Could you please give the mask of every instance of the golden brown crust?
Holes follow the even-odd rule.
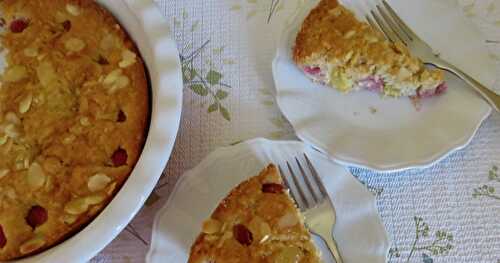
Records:
[[[5,23],[5,31],[1,36],[2,46],[8,50],[7,61],[9,66],[1,77],[0,102],[0,177],[0,260],[8,260],[36,253],[60,242],[87,224],[105,207],[128,177],[139,157],[145,139],[149,110],[149,91],[144,65],[134,44],[112,15],[92,0],[2,0],[0,5]],[[2,234],[6,242],[2,245]]]
[[[330,45],[327,43],[322,42],[334,41],[334,39],[323,39],[331,35],[326,32],[322,33],[317,32],[319,31],[320,22],[324,19],[328,17],[328,11],[339,6],[338,2],[335,0],[322,0],[316,7],[312,9],[304,21],[296,38],[295,45],[293,52],[293,58],[296,63],[300,64],[304,64],[306,59],[315,53],[325,51],[323,45]]]
[[[295,262],[307,263],[320,261],[318,253],[312,242],[310,235],[305,227],[292,199],[291,199],[282,185],[282,180],[275,166],[271,164],[257,176],[253,177],[234,188],[230,193],[218,206],[213,213],[210,219],[204,222],[201,233],[193,243],[190,254],[189,263],[205,263],[209,262],[226,263],[230,262],[235,263],[240,262],[250,263],[254,262],[271,263],[292,262],[291,259],[299,259]]]
[[[411,55],[407,47],[400,43],[394,44],[386,40],[380,32],[373,29],[365,22],[359,21],[354,14],[335,0],[322,0],[309,14],[303,23],[297,36],[293,52],[293,61],[302,68],[309,66],[321,68],[323,76],[321,82],[346,92],[354,88],[356,82],[373,76],[380,77],[385,82],[387,90],[383,90],[388,96],[409,95],[414,95],[417,89],[434,89],[443,82],[443,71],[426,69],[419,59]]]

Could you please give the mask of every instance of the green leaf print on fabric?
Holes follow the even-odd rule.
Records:
[[[225,91],[220,89],[220,91],[219,89],[216,93],[216,97],[220,100],[225,100],[223,99],[227,98],[228,94],[229,93]]]
[[[400,258],[401,256],[399,249],[396,247],[392,247],[394,248],[390,248],[389,253],[389,257],[388,262],[392,262],[392,259],[395,258]]]
[[[396,247],[391,248],[389,251],[389,258],[388,262],[400,262],[409,263],[411,259],[416,258],[415,256],[420,253],[423,263],[429,263],[434,262],[433,257],[447,255],[453,248],[453,235],[447,231],[441,230],[437,230],[432,235],[429,225],[420,217],[414,215],[415,231],[415,237],[409,251],[403,251]]]
[[[235,4],[231,6],[229,10],[239,12],[245,9],[246,15],[246,20],[250,20],[259,15],[265,16],[264,15],[265,12],[266,22],[268,24],[270,24],[272,19],[276,14],[284,9],[285,1],[281,0],[246,0],[246,9],[243,4]]]
[[[208,108],[208,113],[211,113],[219,110],[219,108],[220,104],[216,102],[216,103],[211,104]]]
[[[475,198],[482,197],[486,197],[498,200],[500,200],[500,195],[496,194],[496,189],[492,186],[487,185],[483,185],[474,189],[472,195]]]
[[[208,94],[208,90],[201,84],[192,84],[194,85],[190,85],[189,87],[192,91],[201,96],[207,96]]]
[[[420,244],[420,241],[424,238],[430,237],[430,228],[428,224],[420,217],[415,216],[414,220],[416,228],[414,241],[406,262],[409,262],[415,252],[419,251],[424,252],[428,252],[434,256],[445,255],[453,248],[452,241],[453,243],[453,235],[442,230],[437,230],[434,234],[433,241],[429,243]]]
[[[185,87],[198,96],[210,98],[211,101],[207,109],[207,113],[219,112],[221,117],[228,121],[231,121],[231,115],[227,107],[224,106],[222,101],[226,100],[230,95],[228,90],[232,88],[229,84],[223,82],[224,75],[212,61],[223,61],[222,65],[230,65],[235,63],[230,59],[221,57],[225,47],[224,46],[212,48],[207,51],[211,41],[207,39],[202,45],[190,52],[184,51],[193,49],[193,42],[189,42],[182,47],[180,57],[182,68],[182,74]],[[201,25],[199,20],[194,21],[191,25],[187,24],[189,19],[189,14],[184,10],[182,14],[182,19],[174,18],[174,26],[181,29],[190,28],[190,33],[194,33],[200,29]],[[206,100],[201,105],[207,105]],[[210,57],[205,56],[209,53]],[[225,63],[229,61],[234,63]]]
[[[212,70],[210,70],[207,74],[206,78],[207,82],[211,85],[215,85],[219,84],[219,82],[222,78],[222,74],[216,71]]]
[[[230,113],[229,112],[226,108],[221,105],[219,106],[219,110],[221,114],[227,121],[231,121]]]
[[[498,193],[497,192],[496,188],[492,185],[485,184],[483,185],[473,189],[472,196],[473,198],[477,198],[484,197],[496,200],[500,200],[500,194]],[[493,165],[489,171],[488,174],[488,179],[492,184],[500,182],[499,170],[498,166],[494,165]]]
[[[488,177],[490,181],[495,181],[500,182],[500,178],[498,168],[495,164],[494,167],[493,165],[489,172],[489,177]]]

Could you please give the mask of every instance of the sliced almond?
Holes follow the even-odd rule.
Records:
[[[299,222],[299,220],[297,216],[291,212],[288,212],[280,218],[278,222],[278,228],[282,229],[292,227],[298,224]]]
[[[6,134],[2,136],[0,136],[0,146],[6,144],[9,138]]]
[[[75,16],[79,16],[81,12],[80,7],[76,5],[72,4],[67,4],[66,7],[66,11],[72,15]]]
[[[27,157],[23,160],[24,169],[28,169],[30,165],[30,159],[31,158]]]
[[[89,206],[89,205],[86,200],[86,198],[76,198],[65,204],[64,211],[69,214],[72,215],[79,215],[84,213],[88,210]]]
[[[136,54],[133,52],[129,50],[124,50],[122,53],[122,61],[118,63],[120,68],[125,68],[130,66],[136,63]]]
[[[365,34],[365,39],[370,43],[375,43],[379,41],[379,40],[376,36],[368,34],[366,36]]]
[[[0,179],[1,179],[6,176],[10,173],[10,170],[8,169],[1,169],[0,172]]]
[[[40,164],[36,163],[38,162],[33,162],[29,168],[28,171],[27,177],[27,181],[31,188],[35,190],[41,187],[45,184],[46,178],[45,172],[44,171]]]
[[[98,173],[89,178],[89,179],[87,184],[88,188],[91,192],[95,192],[103,190],[112,180],[112,179],[105,174],[103,173]]]
[[[9,137],[14,139],[18,138],[20,134],[19,130],[14,124],[10,123],[4,127],[4,133]]]
[[[23,114],[29,111],[33,98],[33,96],[31,92],[27,95],[20,101],[19,106],[19,113]]]
[[[17,171],[25,170],[27,168],[25,168],[23,160],[17,160],[14,165],[14,170]]]
[[[261,217],[256,216],[251,220],[249,224],[249,228],[254,235],[254,237],[259,243],[263,243],[269,239],[271,235],[271,229],[268,223],[264,221]]]
[[[109,33],[104,36],[104,37],[100,42],[100,43],[99,47],[104,51],[109,51],[113,48],[116,47],[116,42],[114,36],[111,34]]]
[[[86,47],[86,43],[82,40],[77,38],[71,38],[67,40],[66,40],[65,44],[64,42],[65,47],[68,51],[77,52],[81,51],[82,50]]]
[[[37,56],[37,60],[41,61],[48,55],[46,54],[41,54]]]
[[[87,127],[91,125],[90,121],[88,117],[84,117],[80,118],[80,124],[85,127]]]
[[[78,216],[76,215],[72,215],[66,214],[62,216],[61,221],[66,224],[69,225],[73,224],[78,218]]]
[[[119,77],[115,83],[115,85],[116,85],[118,89],[124,88],[128,86],[130,82],[130,80],[127,76],[123,75]]]
[[[353,49],[352,51],[351,49],[344,57],[344,61],[347,62],[351,59],[354,53]]]
[[[20,119],[14,112],[8,112],[5,116],[5,120],[10,123],[18,125],[21,124],[21,120]]]
[[[338,7],[337,7],[333,9],[331,9],[327,12],[335,17],[337,17],[341,15],[342,13],[342,9]]]
[[[301,252],[300,248],[291,246],[286,246],[288,247],[285,247],[278,253],[273,261],[273,262],[278,263],[292,263],[299,262],[300,258]]]
[[[68,16],[67,12],[65,12],[61,10],[62,11],[57,11],[55,14],[54,19],[55,17],[55,22],[59,23],[63,23],[64,21],[68,20],[69,16]]]
[[[14,200],[18,197],[17,196],[15,189],[11,187],[6,187],[3,192],[4,192],[7,197],[13,200]]]
[[[45,87],[49,87],[56,82],[57,78],[56,73],[52,64],[48,61],[45,60],[40,63],[36,69],[37,72],[37,76],[41,84]]]
[[[3,77],[4,81],[9,82],[17,82],[27,77],[28,77],[28,73],[26,67],[21,65],[15,65],[15,66],[8,68],[5,73]]]
[[[356,31],[352,30],[349,31],[344,34],[344,38],[347,39],[349,39],[353,37],[356,33]]]
[[[46,241],[43,235],[39,234],[37,235],[31,239],[23,243],[20,247],[20,252],[23,254],[28,254],[37,250],[42,247],[46,244]]]
[[[128,77],[124,75],[120,75],[122,76],[119,76],[115,83],[112,86],[108,91],[111,94],[115,93],[118,90],[122,89],[126,87],[130,84],[130,81]]]
[[[269,239],[271,235],[271,229],[268,223],[264,222],[262,222],[260,226],[260,232],[261,236],[260,243],[263,243]]]
[[[223,224],[219,221],[211,218],[203,222],[202,228],[202,232],[206,234],[213,234],[218,233],[221,229],[222,225]]]
[[[106,199],[106,195],[102,193],[98,193],[96,194],[90,195],[86,197],[85,198],[85,202],[89,205],[96,205],[101,203]]]
[[[112,71],[104,78],[103,83],[105,85],[110,85],[114,84],[117,80],[122,74],[122,70],[120,69],[116,69]]]
[[[54,186],[53,181],[51,176],[47,176],[47,178],[44,188],[45,191],[49,192],[53,190],[54,188]]]
[[[71,144],[76,138],[77,137],[73,134],[71,134],[67,136],[63,139],[62,143],[66,145]]]
[[[29,47],[27,48],[25,48],[23,52],[26,57],[31,57],[29,58],[37,57],[39,55],[38,50],[37,48]]]

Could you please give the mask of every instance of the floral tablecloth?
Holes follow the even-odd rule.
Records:
[[[131,223],[110,245],[90,262],[143,262],[149,246],[154,215],[165,202],[178,177],[202,160],[209,152],[220,146],[225,146],[256,137],[263,137],[282,140],[295,138],[291,127],[280,113],[273,98],[273,83],[271,73],[271,62],[274,56],[275,45],[286,20],[304,0],[156,0],[157,5],[170,22],[170,28],[178,44],[184,72],[184,103],[181,127],[171,159],[160,181],[144,207]],[[438,164],[428,169],[386,174],[377,174],[368,170],[351,168],[351,172],[377,196],[379,210],[392,240],[389,262],[477,262],[500,263],[500,115],[494,113],[482,126],[473,141],[466,149],[456,152]],[[500,0],[457,0],[464,14],[483,31],[485,47],[489,48],[492,58],[500,62]]]

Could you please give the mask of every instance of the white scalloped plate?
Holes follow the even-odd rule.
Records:
[[[160,210],[155,218],[150,249],[146,257],[146,262],[151,263],[178,262],[186,262],[191,245],[200,231],[201,224],[230,190],[243,181],[256,174],[271,162],[279,164],[303,153],[308,155],[321,176],[336,208],[337,220],[334,231],[334,235],[345,262],[356,263],[386,263],[389,246],[388,236],[377,210],[375,197],[344,168],[330,161],[327,157],[302,143],[294,141],[286,142],[271,141],[264,139],[255,139],[235,146],[220,148],[210,154],[198,165],[193,169],[185,173],[178,181],[167,202]],[[320,245],[322,254],[328,256],[328,252]],[[332,261],[326,258],[325,262]]]
[[[32,263],[87,262],[107,245],[122,231],[138,212],[156,184],[170,156],[179,127],[182,103],[182,93],[183,85],[178,51],[169,31],[169,26],[166,20],[151,0],[132,0],[116,1],[98,0],[102,5],[112,12],[135,41],[148,68],[151,82],[152,96],[152,108],[150,128],[144,148],[139,160],[129,178],[111,202],[96,219],[77,234],[60,244],[40,254],[12,262],[21,263]]]
[[[317,1],[308,1],[291,21],[278,46],[277,54],[273,62],[273,72],[277,93],[277,102],[282,112],[291,123],[299,137],[304,141],[331,155],[333,159],[343,164],[370,168],[379,171],[394,171],[412,168],[422,168],[427,167],[443,158],[452,151],[465,147],[471,140],[483,120],[487,118],[491,111],[490,107],[464,83],[451,74],[447,74],[446,80],[450,88],[443,96],[426,99],[421,110],[417,111],[407,98],[395,99],[386,99],[367,91],[345,94],[310,82],[295,65],[291,57],[291,52],[296,35],[302,22],[311,9],[316,5]],[[424,12],[429,5],[413,3],[414,13]],[[450,15],[460,26],[462,22],[460,17]],[[457,23],[453,22],[446,25],[454,30]],[[474,28],[463,26],[469,30],[475,30]],[[394,0],[390,2],[402,2]]]

